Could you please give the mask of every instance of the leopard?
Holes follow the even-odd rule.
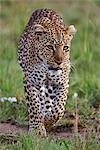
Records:
[[[70,55],[70,50],[71,42],[75,33],[76,33],[76,29],[73,24],[66,27],[63,20],[54,10],[45,8],[47,9],[38,9],[33,12],[18,42],[18,61],[23,73],[23,80],[25,97],[27,101],[29,124],[29,132],[33,133],[35,131],[42,136],[47,136],[47,132],[51,130],[59,120],[63,117],[65,110],[65,106],[67,99],[69,83],[69,76],[71,68]]]

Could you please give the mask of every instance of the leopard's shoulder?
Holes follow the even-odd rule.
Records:
[[[35,11],[34,11],[31,16],[28,22],[27,27],[32,27],[34,23],[35,22],[39,24],[46,24],[48,21],[49,19],[49,23],[50,22],[59,26],[63,28],[65,27],[63,20],[60,15],[55,12],[54,10],[50,9],[39,9]]]

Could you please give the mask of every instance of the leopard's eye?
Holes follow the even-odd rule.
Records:
[[[54,51],[54,47],[51,45],[47,45],[47,48]]]
[[[65,45],[67,46],[64,46],[63,50],[67,52],[68,50],[69,52],[69,46]]]

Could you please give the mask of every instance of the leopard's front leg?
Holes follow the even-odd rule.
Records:
[[[46,130],[44,125],[43,120],[40,109],[41,105],[39,103],[39,98],[37,93],[38,93],[37,89],[31,85],[27,84],[28,85],[24,85],[25,90],[25,94],[27,101],[28,108],[29,118],[29,132],[31,132],[31,133],[35,131],[39,134],[43,136],[46,136]]]
[[[46,136],[46,130],[41,118],[39,116],[38,110],[36,113],[35,108],[36,108],[35,105],[33,106],[32,107],[30,102],[28,107],[29,117],[29,132],[32,132],[30,133],[34,132],[34,129],[38,135],[39,134],[43,136]]]

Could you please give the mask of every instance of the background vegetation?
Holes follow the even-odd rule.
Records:
[[[98,0],[54,0],[56,1],[42,0],[0,0],[0,61],[0,97],[17,97],[18,103],[11,104],[8,102],[3,102],[5,103],[0,102],[0,120],[4,120],[8,118],[12,118],[20,122],[22,121],[24,122],[27,117],[27,111],[25,104],[21,102],[24,101],[23,83],[22,78],[23,76],[18,64],[17,59],[17,42],[19,38],[33,11],[39,8],[51,8],[59,13],[63,18],[66,25],[74,24],[77,29],[77,32],[73,40],[71,50],[71,55],[72,69],[70,77],[70,85],[68,98],[68,102],[65,109],[69,112],[74,112],[74,104],[75,102],[72,97],[73,97],[74,93],[78,94],[77,102],[78,102],[77,110],[80,117],[81,122],[92,127],[96,125],[96,121],[91,121],[91,116],[95,118],[94,120],[98,119],[97,113],[99,108],[100,100],[100,61],[99,63],[100,57],[100,1]],[[60,145],[60,142],[56,143],[48,138],[47,143],[43,141],[42,142],[46,150],[49,149],[58,149],[60,150],[65,148],[72,150],[76,149],[74,143],[73,139],[65,142],[67,143]],[[41,149],[34,146],[34,142],[37,147],[37,142],[35,139],[33,144],[31,141],[31,137],[25,136],[21,137],[21,141],[22,145],[18,146],[10,147],[10,149],[18,148],[23,149]],[[89,137],[87,141],[87,145],[81,142],[81,149],[98,149],[98,145],[95,140]],[[49,144],[49,148],[45,147]],[[4,149],[4,147],[1,148]]]

